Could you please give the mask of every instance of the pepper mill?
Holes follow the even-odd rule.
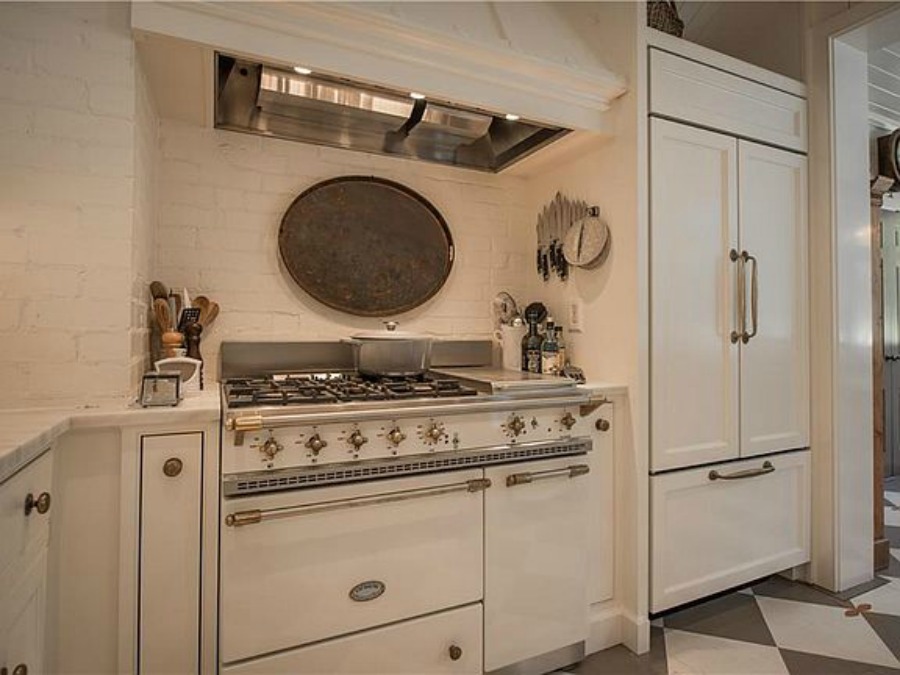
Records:
[[[200,337],[204,327],[199,323],[188,323],[184,328],[187,351],[187,357],[201,361],[200,384],[200,389],[204,389],[203,376],[203,360],[200,351]]]

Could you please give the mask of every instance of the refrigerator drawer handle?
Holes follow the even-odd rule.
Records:
[[[775,467],[769,461],[765,461],[761,468],[743,470],[728,474],[722,474],[715,470],[711,470],[708,475],[709,481],[722,480],[736,480],[754,477],[771,473],[775,471]]]
[[[508,475],[506,481],[507,487],[511,487],[528,484],[537,481],[561,477],[573,478],[587,474],[591,471],[587,464],[578,464],[558,469],[535,472],[526,472]]]
[[[254,524],[267,520],[307,515],[353,508],[378,505],[461,492],[473,493],[487,490],[491,485],[490,479],[474,479],[458,483],[391,493],[309,504],[267,509],[259,509],[235,512],[226,516],[225,521],[226,526],[237,527]]]

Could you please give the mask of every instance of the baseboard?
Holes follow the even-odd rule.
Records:
[[[881,570],[887,568],[890,562],[890,541],[887,539],[882,538],[874,541],[874,567],[875,571]]]
[[[648,617],[636,617],[628,613],[617,603],[613,601],[599,603],[589,608],[588,627],[588,634],[586,642],[586,652],[590,654],[616,645],[622,644],[637,654],[642,654],[649,651],[649,635],[650,623]]]

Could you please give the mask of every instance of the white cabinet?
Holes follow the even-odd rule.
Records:
[[[774,145],[805,152],[807,145],[806,102],[803,98],[756,82],[751,79],[656,49],[650,49],[650,113],[687,121],[704,127],[718,129],[741,137],[760,140]]]
[[[482,610],[481,603],[358,633],[349,636],[317,643],[311,646],[290,650],[224,667],[221,672],[225,675],[356,675],[388,674],[395,675],[480,675],[482,671],[481,633],[482,629]]]
[[[198,673],[200,660],[201,520],[203,433],[184,433],[142,436],[141,443],[140,599],[139,672],[144,674],[159,673]]]
[[[485,584],[484,609],[485,671],[490,671],[583,642],[587,632],[587,605],[585,591],[587,580],[587,513],[590,488],[587,457],[572,457],[494,467],[484,471],[493,484],[485,494]],[[567,663],[550,664],[547,670]]]
[[[806,158],[799,155],[656,118],[651,122],[651,470],[660,471],[808,446],[808,359],[806,283]]]
[[[614,594],[615,513],[614,448],[614,407],[611,403],[602,407],[599,416],[591,421],[597,432],[593,434],[593,449],[585,458],[590,467],[587,517],[588,539],[588,574],[587,583],[588,603],[592,605],[611,600]]]
[[[810,487],[809,450],[801,451],[664,474],[651,477],[652,538],[651,583],[651,612],[658,612],[803,563],[809,559]]]
[[[51,487],[53,461],[52,451],[48,451],[0,486],[0,671],[36,675],[44,674],[47,568],[50,516],[52,504]]]
[[[739,141],[740,247],[751,255],[746,272],[748,301],[752,304],[755,291],[758,312],[756,325],[748,326],[755,334],[741,349],[741,455],[745,457],[786,449],[808,447],[809,405],[807,279],[807,196],[806,157],[745,141]]]
[[[724,460],[738,456],[739,430],[738,424],[739,350],[728,338],[737,325],[736,296],[736,269],[728,254],[738,240],[737,141],[727,136],[654,118],[651,131],[651,417],[652,469],[657,470]]]

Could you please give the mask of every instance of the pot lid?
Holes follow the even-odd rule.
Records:
[[[425,334],[396,330],[399,324],[394,321],[385,321],[383,330],[366,331],[354,334],[351,338],[365,340],[432,340],[431,336]]]

